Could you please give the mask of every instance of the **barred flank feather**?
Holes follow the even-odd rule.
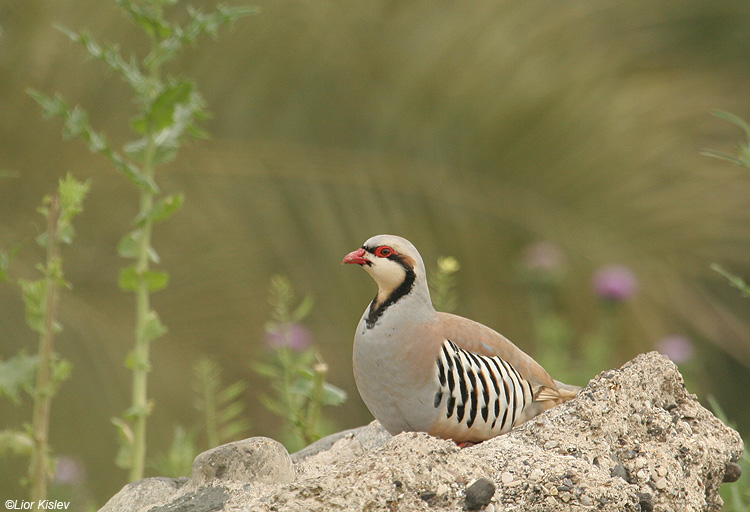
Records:
[[[437,368],[437,389],[434,400],[434,408],[444,407],[445,420],[468,429],[475,425],[479,425],[496,435],[509,431],[521,415],[523,411],[534,399],[530,383],[522,377],[514,367],[499,357],[489,357],[475,354],[459,347],[452,341],[446,340],[436,362]],[[447,397],[444,403],[443,397]]]

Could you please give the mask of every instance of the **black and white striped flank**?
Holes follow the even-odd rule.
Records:
[[[524,379],[514,367],[499,357],[489,357],[476,354],[462,349],[450,340],[446,340],[437,359],[437,374],[439,387],[434,397],[434,407],[444,409],[446,419],[468,429],[475,427],[489,431],[496,435],[510,430],[518,419],[526,406],[532,402],[533,394],[530,383]]]

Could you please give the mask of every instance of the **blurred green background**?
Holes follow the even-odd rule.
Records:
[[[227,383],[246,378],[251,384],[246,396],[253,434],[273,437],[280,427],[256,399],[267,386],[247,365],[262,356],[270,275],[287,274],[299,293],[317,297],[307,324],[331,371],[329,380],[350,393],[345,406],[327,411],[336,429],[355,427],[372,419],[355,389],[350,363],[353,329],[376,289],[366,273],[339,264],[344,255],[378,232],[400,233],[416,244],[431,270],[439,256],[452,255],[460,261],[458,312],[496,328],[534,356],[544,352],[535,335],[527,285],[518,275],[528,246],[544,239],[560,250],[565,264],[556,299],[574,334],[593,330],[601,309],[590,279],[603,264],[626,265],[637,277],[637,293],[621,307],[623,343],[606,348],[613,367],[675,335],[686,338],[694,353],[683,362],[692,392],[714,395],[743,432],[750,432],[750,304],[708,265],[717,261],[736,274],[750,276],[750,176],[747,170],[698,154],[703,147],[732,152],[743,133],[710,113],[717,108],[750,120],[750,3],[731,0],[511,2],[507,1],[257,1],[261,14],[240,21],[216,41],[202,41],[170,70],[195,79],[214,116],[204,124],[213,139],[194,143],[158,178],[166,192],[185,191],[186,207],[155,231],[155,245],[171,278],[169,287],[155,296],[154,305],[170,332],[153,346],[150,395],[157,405],[149,424],[149,455],[167,450],[175,423],[194,424],[191,363],[208,354],[223,366]],[[2,0],[0,8],[0,169],[18,176],[0,180],[0,249],[32,238],[44,228],[35,208],[66,171],[93,181],[73,246],[64,250],[66,274],[75,289],[64,294],[59,315],[65,329],[56,342],[57,351],[74,364],[73,375],[53,402],[51,442],[54,450],[84,469],[84,486],[99,506],[125,483],[125,472],[115,468],[116,434],[109,420],[130,406],[130,373],[123,364],[132,342],[133,298],[116,287],[121,261],[114,250],[136,212],[136,190],[78,142],[61,141],[59,120],[45,121],[26,88],[58,93],[88,109],[93,123],[119,145],[126,140],[134,109],[125,86],[52,27],[54,23],[89,31],[100,40],[121,43],[126,55],[144,49],[140,31],[108,0]],[[35,350],[36,336],[26,327],[18,287],[0,285],[0,360],[24,348]],[[17,483],[27,461],[10,457],[0,462],[0,496],[22,499]],[[0,430],[29,420],[30,404],[15,408],[6,400],[0,401]],[[31,277],[40,252],[29,242],[14,268],[16,275]],[[584,385],[594,374],[576,377]]]

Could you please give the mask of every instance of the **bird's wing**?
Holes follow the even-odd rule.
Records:
[[[562,397],[553,379],[536,361],[499,333],[490,328],[472,320],[448,313],[439,313],[440,319],[438,329],[441,334],[461,348],[476,354],[489,357],[498,357],[510,364],[532,385],[535,401],[559,401]]]

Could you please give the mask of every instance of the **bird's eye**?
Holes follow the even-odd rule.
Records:
[[[395,251],[391,248],[387,246],[381,246],[376,249],[375,254],[376,256],[386,258],[394,253]]]

